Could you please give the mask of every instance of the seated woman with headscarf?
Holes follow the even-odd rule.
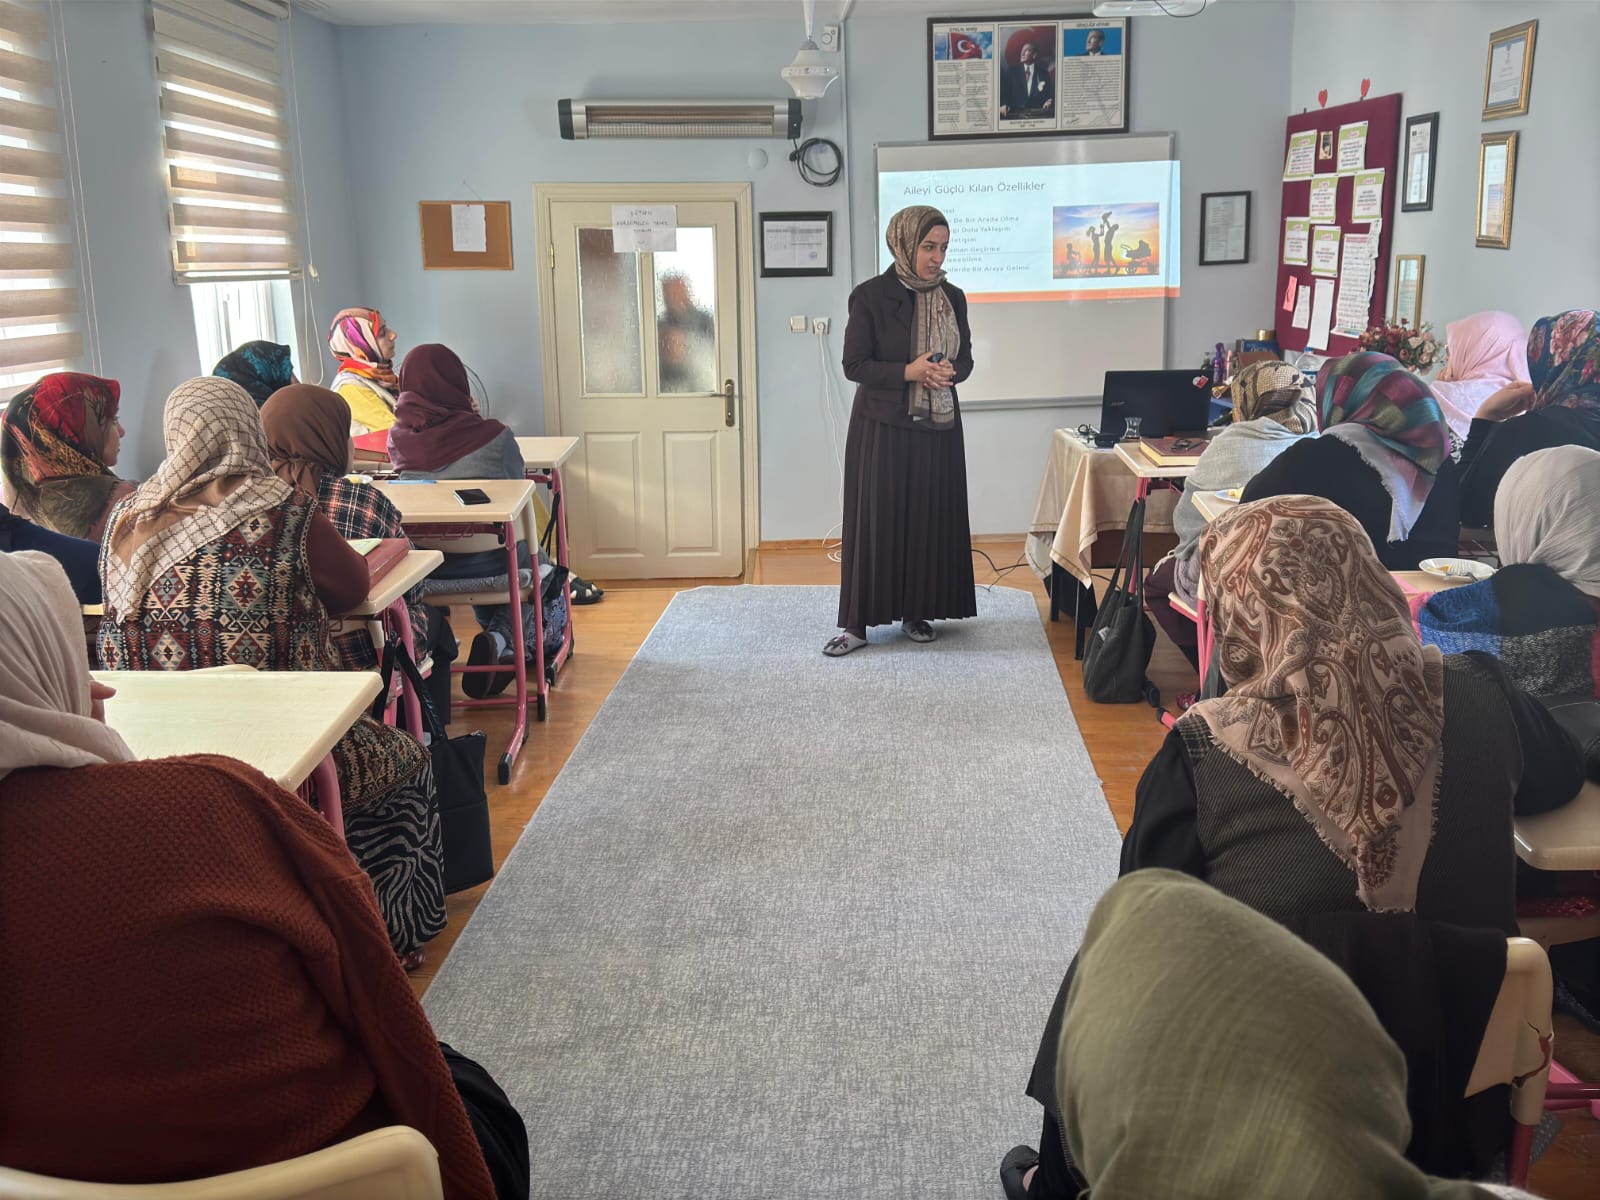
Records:
[[[1472,423],[1486,402],[1509,386],[1528,383],[1527,335],[1518,319],[1509,313],[1489,310],[1446,325],[1446,363],[1430,386],[1449,428],[1452,455],[1458,462]]]
[[[1025,1146],[1011,1152],[1002,1175],[1008,1197],[1091,1194],[1095,1200],[1238,1200],[1245,1197],[1410,1200],[1487,1200],[1528,1195],[1517,1190],[1427,1176],[1405,1157],[1410,1136],[1407,1063],[1356,986],[1337,966],[1293,934],[1199,882],[1168,871],[1142,871],[1118,881],[1101,900],[1088,923],[1073,984],[1064,1001],[1059,1034],[1042,1057],[1062,1111],[1063,1159],[1070,1173],[1059,1190],[1043,1192]]]
[[[88,676],[68,585],[58,566],[37,554],[0,556],[0,844],[13,849],[0,876],[0,940],[6,951],[0,1006],[11,1029],[0,1087],[0,1162],[14,1169],[93,1182],[150,1184],[246,1169],[304,1155],[384,1125],[418,1128],[438,1154],[445,1195],[455,1200],[528,1195],[529,1166],[523,1122],[483,1069],[438,1042],[394,955],[369,882],[326,824],[301,801],[240,761],[211,755],[138,761],[104,721],[106,689]]]
[[[328,346],[339,363],[339,370],[332,382],[332,389],[345,399],[351,411],[350,435],[354,436],[388,430],[395,423],[397,377],[392,366],[397,337],[376,309],[346,308],[336,315],[330,328]]]
[[[1184,871],[1286,926],[1329,912],[1414,912],[1423,919],[1517,934],[1512,816],[1557,808],[1575,796],[1584,779],[1578,748],[1538,703],[1522,694],[1488,654],[1443,655],[1418,641],[1405,597],[1354,517],[1326,499],[1295,495],[1242,505],[1212,522],[1200,539],[1200,570],[1227,695],[1199,702],[1177,721],[1138,785],[1134,818],[1122,845],[1121,874],[1155,866]],[[1043,1139],[1047,1180],[1062,1178],[1046,1148],[1059,1143],[1060,1108],[1053,1086],[1056,1041],[1072,975],[1070,970],[1051,1015],[1027,1091],[1046,1109]]]
[[[124,431],[118,418],[120,386],[116,381],[78,373],[52,373],[12,398],[0,423],[0,468],[12,496],[10,507],[15,514],[68,537],[98,542],[111,509],[137,486],[113,473]]]
[[[1316,387],[1323,436],[1299,442],[1258,473],[1241,494],[1244,502],[1284,495],[1314,495],[1329,499],[1357,519],[1388,570],[1414,570],[1424,558],[1456,555],[1459,541],[1456,466],[1448,457],[1448,432],[1439,407],[1424,381],[1403,369],[1391,356],[1365,351],[1327,362],[1318,375]]]
[[[1468,526],[1485,527],[1493,518],[1498,484],[1514,461],[1537,450],[1570,444],[1600,450],[1600,312],[1580,308],[1537,320],[1528,338],[1527,354],[1530,382],[1507,385],[1485,401],[1478,410],[1462,453],[1462,522]]]
[[[257,340],[245,343],[220,360],[213,369],[212,375],[235,382],[248,393],[258,408],[276,391],[295,382],[290,346]]]
[[[396,423],[388,431],[390,461],[403,478],[467,480],[522,479],[526,469],[513,432],[500,422],[480,416],[470,392],[466,368],[457,355],[441,344],[421,344],[408,353],[402,365]],[[476,635],[469,650],[468,666],[515,663],[510,605],[474,606],[474,615],[484,631]],[[432,578],[473,579],[506,575],[505,552],[488,550],[476,553],[450,554]],[[463,691],[474,699],[502,692],[515,677],[511,670],[463,674]],[[523,603],[523,654],[534,659],[537,645],[532,604]],[[533,560],[525,543],[517,543],[520,567],[528,569]]]
[[[1232,379],[1233,422],[1211,440],[1186,481],[1172,518],[1179,545],[1151,572],[1146,587],[1146,608],[1193,665],[1198,667],[1197,632],[1193,621],[1174,611],[1167,597],[1173,592],[1193,606],[1197,597],[1198,565],[1194,554],[1207,521],[1194,505],[1195,495],[1244,486],[1261,470],[1301,438],[1316,434],[1316,414],[1305,393],[1304,376],[1287,362],[1275,361],[1248,364]]]
[[[236,384],[212,377],[190,380],[171,393],[164,414],[166,458],[155,475],[112,513],[100,556],[106,606],[97,646],[107,670],[187,670],[233,664],[278,671],[339,669],[329,638],[329,615],[347,611],[366,597],[367,564],[318,510],[315,502],[274,475],[259,414],[249,395]],[[348,844],[373,881],[396,953],[419,964],[420,946],[445,927],[439,818],[428,752],[410,735],[362,715],[334,748]]]

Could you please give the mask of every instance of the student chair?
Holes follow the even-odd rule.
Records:
[[[213,1177],[175,1183],[121,1185],[68,1181],[0,1167],[0,1200],[442,1200],[443,1195],[436,1151],[421,1133],[407,1126],[390,1126],[294,1159]]]

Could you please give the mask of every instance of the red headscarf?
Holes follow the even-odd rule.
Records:
[[[396,423],[389,429],[387,442],[390,459],[398,470],[438,470],[488,444],[507,427],[499,421],[482,418],[473,408],[466,369],[457,355],[442,344],[423,344],[412,349],[405,357],[399,377],[400,391],[396,408]]]

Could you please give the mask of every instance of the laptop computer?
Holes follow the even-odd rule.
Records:
[[[1102,437],[1122,437],[1126,430],[1126,417],[1140,417],[1140,437],[1157,438],[1181,435],[1204,435],[1209,422],[1211,407],[1210,382],[1194,370],[1132,370],[1105,372],[1099,428]],[[1197,378],[1203,379],[1202,386],[1194,386]]]

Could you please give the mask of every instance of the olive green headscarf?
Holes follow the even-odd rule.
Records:
[[[1122,878],[1099,903],[1089,924],[1065,1010],[1057,1068],[1057,1088],[1068,1149],[1098,1200],[1237,1200],[1245,1196],[1301,1200],[1488,1200],[1492,1193],[1466,1182],[1431,1180],[1402,1156],[1410,1137],[1404,1059],[1360,993],[1337,966],[1274,922],[1190,876],[1148,869]]]

